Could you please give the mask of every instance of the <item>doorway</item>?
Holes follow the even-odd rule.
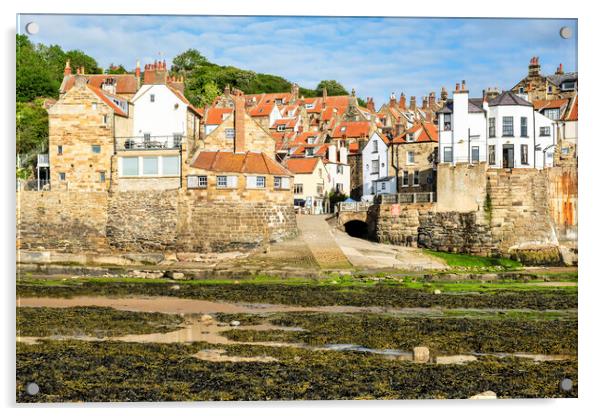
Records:
[[[514,168],[514,145],[510,144],[511,145],[503,145],[503,168],[507,168],[511,169]]]

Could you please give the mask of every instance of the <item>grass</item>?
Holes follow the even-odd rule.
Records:
[[[466,268],[470,269],[475,268],[492,268],[508,270],[516,270],[522,267],[521,263],[515,260],[498,257],[490,257],[476,256],[465,254],[461,254],[435,251],[431,250],[423,250],[428,254],[443,260],[452,268]]]
[[[99,338],[132,334],[141,334],[174,331],[184,320],[178,315],[155,313],[121,311],[111,308],[103,307],[41,308],[19,307],[16,314],[17,334],[23,336],[45,337],[54,335],[63,336],[91,336]]]

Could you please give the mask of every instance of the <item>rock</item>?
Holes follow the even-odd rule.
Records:
[[[214,319],[213,318],[212,316],[207,314],[203,314],[200,319],[201,322],[207,324],[212,323]]]
[[[218,322],[218,327],[223,327],[228,326],[228,324],[223,322]]]
[[[430,353],[428,347],[424,347],[418,346],[420,347],[415,347],[413,350],[413,361],[419,363],[427,363],[429,360]]]
[[[173,285],[169,288],[172,290],[180,290],[180,286],[178,285]]]
[[[470,355],[455,355],[451,356],[444,356],[436,357],[434,361],[438,364],[462,364],[467,362],[476,361],[477,357]]]
[[[148,264],[157,264],[164,260],[164,255],[160,253],[129,253],[122,256],[125,258],[132,261],[137,263]]]
[[[437,295],[441,294],[442,293],[441,290],[437,289],[435,289],[433,293]]]
[[[470,397],[469,399],[476,400],[482,400],[493,399],[497,399],[497,396],[495,392],[491,391],[486,391]]]
[[[164,277],[175,280],[185,280],[186,278],[185,274],[181,272],[171,271],[173,270],[169,270],[164,272]]]
[[[234,326],[235,327],[240,326],[240,322],[235,320],[234,320],[230,322],[230,326]]]

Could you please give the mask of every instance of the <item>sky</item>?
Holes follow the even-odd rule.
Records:
[[[37,22],[40,32],[29,37],[34,43],[59,44],[64,50],[79,49],[95,58],[103,68],[116,63],[133,70],[137,59],[143,64],[164,58],[169,64],[172,58],[193,47],[212,62],[281,76],[306,88],[315,88],[321,79],[336,79],[350,91],[353,87],[360,98],[373,97],[378,108],[392,93],[418,96],[418,102],[432,90],[438,95],[443,85],[451,92],[456,83],[465,80],[472,96],[480,96],[483,89],[490,87],[509,89],[525,76],[530,58],[539,55],[543,74],[553,74],[559,63],[563,63],[566,71],[577,71],[577,21],[573,19],[478,19],[329,17],[189,16],[75,15],[19,15],[18,32],[23,33],[28,22]],[[559,35],[560,27],[571,28],[572,38],[564,39]]]

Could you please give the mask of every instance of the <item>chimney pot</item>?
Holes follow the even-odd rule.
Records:
[[[458,83],[456,83],[455,91],[457,92],[460,91],[460,84]]]

